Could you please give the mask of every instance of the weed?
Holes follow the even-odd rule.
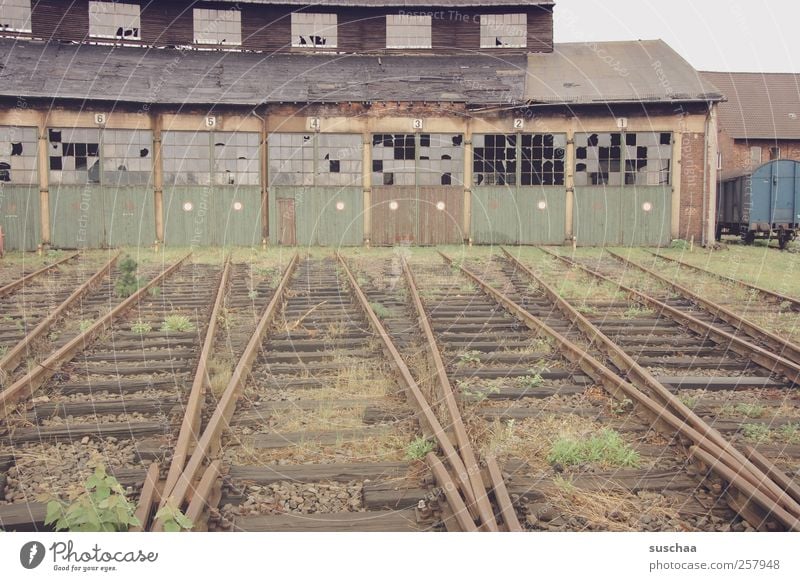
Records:
[[[787,423],[780,428],[779,433],[781,437],[789,443],[800,443],[800,423]]]
[[[763,405],[755,404],[741,403],[736,405],[734,409],[737,413],[745,416],[751,418],[757,418],[762,417],[766,409]]]
[[[534,370],[531,370],[532,373],[519,379],[519,381],[523,387],[531,389],[539,387],[544,381],[544,379],[541,374],[541,373]]]
[[[158,286],[153,286],[148,290],[148,294],[153,297],[159,297],[161,294],[161,288]]]
[[[8,347],[4,345],[5,346],[0,346],[0,358],[4,357],[6,354],[8,350]]]
[[[793,304],[789,301],[782,301],[779,305],[779,307],[780,311],[785,312],[790,310]]]
[[[481,360],[480,357],[481,354],[480,351],[472,350],[464,352],[458,354],[458,359],[461,364],[479,364]]]
[[[156,514],[156,519],[161,521],[165,532],[179,532],[182,530],[191,530],[194,526],[193,521],[184,515],[184,514],[171,498],[170,498],[160,510]]]
[[[108,475],[103,464],[97,464],[93,475],[86,480],[83,492],[68,503],[55,498],[48,503],[45,524],[53,524],[57,530],[76,532],[111,532],[126,531],[132,526],[139,526],[140,522],[134,515],[135,508],[125,496],[125,491],[115,477]]]
[[[651,315],[655,312],[653,310],[642,306],[638,304],[634,304],[627,309],[623,314],[623,318],[628,319],[645,316]]]
[[[473,387],[469,382],[459,383],[459,388],[464,397],[466,397],[478,403],[479,403],[487,399],[491,395],[500,393],[500,389],[495,383],[488,383],[482,386]]]
[[[548,462],[552,464],[558,463],[565,466],[589,463],[619,467],[637,467],[640,460],[638,453],[628,446],[616,430],[604,429],[596,435],[578,440],[570,438],[560,438],[554,442],[547,457]]]
[[[141,287],[141,281],[136,277],[137,263],[130,256],[126,256],[118,265],[120,273],[115,284],[115,292],[118,297],[123,298],[127,298],[136,292]]]
[[[250,290],[248,294],[248,298],[251,300],[254,300],[258,298],[259,294],[257,290],[253,289],[254,290]]]
[[[556,475],[553,480],[554,485],[557,489],[563,493],[570,495],[576,493],[576,488],[571,479],[568,479],[561,475]]]
[[[188,332],[194,330],[194,326],[189,317],[182,315],[168,315],[162,323],[160,330],[163,332]]]
[[[611,408],[612,413],[619,415],[623,414],[628,413],[633,409],[633,401],[625,397],[622,401],[616,401],[612,403]]]
[[[757,443],[769,440],[771,434],[769,428],[763,424],[744,424],[742,427],[742,432],[746,440]]]
[[[691,409],[697,405],[699,398],[696,396],[688,396],[684,395],[679,397],[680,401],[687,407]]]
[[[139,320],[131,325],[131,331],[137,334],[142,335],[148,333],[152,330],[152,325],[145,321]]]
[[[413,460],[423,460],[428,453],[432,452],[435,448],[434,443],[422,437],[418,437],[409,443],[406,447],[406,458]]]
[[[674,249],[685,250],[689,250],[690,246],[689,242],[681,239],[674,239],[670,244],[670,248]]]
[[[93,322],[94,321],[88,320],[81,320],[79,324],[79,329],[81,333],[85,332],[92,326]]]
[[[371,302],[370,306],[376,315],[380,319],[385,319],[389,317],[390,311],[386,307],[379,303],[375,302]]]
[[[597,314],[598,310],[595,307],[584,302],[583,302],[575,307],[575,308],[579,313],[584,314]]]

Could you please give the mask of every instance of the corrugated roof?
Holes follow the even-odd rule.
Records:
[[[5,55],[0,67],[0,95],[16,97],[116,101],[141,103],[254,105],[273,102],[421,101],[460,102],[479,104],[519,103],[523,99],[526,59],[524,55],[498,58],[483,56],[384,56],[273,54],[122,47],[17,41],[0,39],[0,54]]]
[[[528,55],[528,74],[525,93],[528,100],[537,103],[579,104],[617,102],[719,101],[721,96],[717,88],[703,79],[693,67],[662,40],[571,43],[556,44],[553,53],[533,53]]]
[[[440,8],[509,6],[552,5],[556,3],[552,0],[439,0],[434,4],[429,0],[306,0],[218,0],[218,2],[281,5],[326,6],[380,7],[424,7],[433,10]]]
[[[800,139],[800,74],[790,73],[748,73],[702,72],[701,75],[720,89],[728,100],[719,106],[719,121],[722,128],[731,136],[738,139]]]

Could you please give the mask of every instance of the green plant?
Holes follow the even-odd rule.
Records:
[[[558,463],[565,466],[589,463],[619,467],[638,467],[640,459],[639,454],[626,444],[618,432],[610,429],[604,429],[598,433],[588,438],[575,439],[571,438],[560,438],[554,442],[546,460],[552,464]]]
[[[629,319],[648,315],[652,315],[654,312],[653,310],[642,306],[638,304],[634,304],[627,309],[623,314],[623,318]]]
[[[744,415],[750,418],[757,418],[762,416],[766,410],[765,406],[757,404],[740,403],[735,406],[735,412],[739,414]]]
[[[5,346],[0,346],[0,358],[4,357],[6,355],[8,348],[8,347],[4,345]]]
[[[566,494],[574,494],[577,490],[572,480],[568,479],[563,476],[559,474],[554,477],[553,480],[554,485],[557,489]]]
[[[152,325],[145,321],[138,320],[138,321],[131,325],[131,331],[137,334],[142,335],[148,333],[152,330]]]
[[[193,521],[184,515],[184,514],[171,498],[166,503],[156,514],[156,519],[162,521],[164,532],[179,532],[182,530],[191,530],[194,526]]]
[[[534,370],[531,370],[532,373],[519,379],[519,381],[522,385],[524,387],[532,389],[540,386],[544,382],[544,378],[542,377],[541,373]]]
[[[188,332],[194,330],[194,326],[189,317],[182,315],[168,315],[162,323],[160,330],[163,332]]]
[[[386,307],[379,303],[375,302],[370,302],[370,306],[376,315],[380,319],[385,319],[389,316],[390,312]]]
[[[259,295],[258,291],[254,289],[249,291],[248,296],[249,299],[253,300],[257,299]]]
[[[785,312],[790,310],[793,304],[789,301],[782,301],[779,305],[779,307],[780,311]]]
[[[153,286],[148,290],[148,294],[153,297],[157,297],[161,295],[161,288],[158,286]]]
[[[435,448],[434,443],[422,437],[417,437],[406,446],[406,458],[413,460],[423,460],[428,453],[432,452]]]
[[[679,399],[686,407],[691,408],[689,409],[693,408],[697,405],[699,397],[695,396],[688,396],[684,395],[679,397]]]
[[[793,444],[800,442],[800,423],[787,423],[780,428],[779,432],[781,437],[789,443]]]
[[[473,400],[478,403],[479,403],[487,399],[491,395],[500,393],[500,388],[494,383],[490,382],[480,386],[473,387],[471,383],[467,382],[461,382],[458,386],[463,396]]]
[[[136,277],[137,263],[129,256],[127,256],[120,261],[118,266],[120,273],[115,284],[115,292],[119,298],[127,298],[136,292],[140,287],[140,280]]]
[[[81,333],[83,333],[89,329],[92,325],[94,321],[88,320],[81,320],[79,324],[79,329]]]
[[[584,314],[597,314],[598,310],[595,307],[584,302],[583,302],[575,307],[575,308],[579,313]]]
[[[471,351],[462,352],[457,355],[458,359],[461,364],[476,364],[480,363],[480,357],[481,353],[476,350],[469,350]]]
[[[616,402],[616,401],[612,403],[611,408],[612,413],[619,415],[630,412],[633,407],[633,401],[625,397],[623,400]]]
[[[93,475],[88,478],[84,485],[85,490],[69,502],[64,502],[59,499],[52,499],[47,505],[45,524],[53,524],[56,530],[75,532],[109,532],[126,531],[132,526],[139,526],[140,522],[134,515],[135,508],[125,496],[125,491],[116,478],[107,474],[105,467],[101,464],[97,464]]]
[[[757,443],[768,441],[771,435],[769,428],[763,424],[744,424],[742,427],[742,432],[746,440]]]
[[[670,244],[670,248],[674,249],[687,250],[691,247],[688,241],[677,239],[672,241]]]

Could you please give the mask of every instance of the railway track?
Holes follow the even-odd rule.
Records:
[[[589,267],[562,257],[560,263],[547,260],[534,262],[540,277],[508,254],[506,269],[519,278],[518,285],[564,278],[572,268],[581,268],[585,274],[627,294],[628,298],[610,305],[584,300],[579,306],[589,312],[583,317],[620,347],[620,351],[609,355],[622,372],[637,378],[641,387],[658,390],[665,388],[680,395],[681,402],[694,410],[704,423],[734,440],[753,462],[759,464],[765,472],[773,472],[781,490],[788,490],[796,499],[797,491],[788,480],[798,469],[792,440],[796,402],[790,383],[771,372],[780,364],[785,368],[790,364],[773,354],[771,364],[764,358],[764,351],[715,325],[713,315],[706,316],[711,322],[702,321],[692,305],[668,286],[659,286],[652,277],[635,274],[637,292],[625,285],[626,265],[616,259],[604,260],[599,269],[597,258],[592,258]],[[728,490],[727,499],[755,528],[772,529],[780,526],[768,516],[742,505],[741,497]],[[551,300],[558,301],[557,292],[551,289],[546,293]],[[787,436],[782,444],[775,430],[782,430]],[[673,403],[673,407],[682,413],[682,404]],[[613,333],[606,332],[609,324]],[[661,294],[654,296],[659,287]]]
[[[195,370],[213,302],[221,281],[221,267],[178,262],[81,334],[65,344],[42,364],[50,370],[40,377],[35,370],[2,392],[5,414],[0,441],[0,472],[3,478],[0,527],[7,530],[41,528],[45,514],[44,498],[50,495],[63,498],[80,488],[94,462],[103,462],[127,489],[134,501],[149,477],[168,461],[183,416],[191,374]],[[25,396],[35,389],[34,397],[26,400]]]

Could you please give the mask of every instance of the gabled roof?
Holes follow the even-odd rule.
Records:
[[[615,102],[663,102],[718,101],[722,98],[718,89],[711,83],[703,79],[693,67],[662,40],[571,43],[556,44],[553,53],[533,53],[528,55],[528,74],[525,93],[526,99],[533,103],[580,104]]]
[[[520,103],[523,98],[526,61],[525,55],[498,58],[485,56],[374,56],[307,54],[273,54],[102,46],[6,40],[0,39],[0,55],[5,55],[0,65],[0,96],[17,97],[196,105],[220,104],[252,106],[264,103],[289,102],[334,103],[338,102],[405,101],[456,102],[486,105]]]
[[[702,72],[702,77],[717,86],[728,100],[719,106],[719,122],[722,129],[735,139],[800,139],[800,74],[790,73],[746,73]]]
[[[316,6],[333,7],[337,6],[352,7],[422,7],[434,10],[441,8],[476,7],[515,6],[521,7],[534,5],[551,6],[556,3],[552,0],[439,0],[435,3],[429,0],[292,0],[217,0],[221,2],[234,4],[238,3],[280,5],[298,5],[311,7]]]

